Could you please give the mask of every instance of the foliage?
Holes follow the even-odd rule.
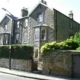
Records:
[[[80,47],[79,47],[75,50],[80,50]]]
[[[29,46],[25,46],[15,45],[17,46],[12,46],[11,49],[11,58],[20,59],[27,59],[32,57],[33,51],[33,47]]]
[[[24,46],[20,45],[13,45],[12,44],[11,49],[9,45],[5,46],[0,46],[0,58],[9,58],[9,56],[14,59],[28,59],[32,58],[33,52],[33,47],[32,46],[28,46],[22,45]]]
[[[9,46],[0,46],[0,58],[6,57],[5,58],[9,57]]]
[[[56,42],[55,40],[54,42],[47,43],[41,47],[41,53],[42,53],[42,55],[45,54],[45,52],[50,52],[54,50],[76,50],[76,48],[78,48],[80,43],[80,38],[79,37],[80,36],[80,33],[76,33],[74,36],[72,36],[70,38],[64,41],[61,42]],[[79,38],[79,39],[78,39]]]

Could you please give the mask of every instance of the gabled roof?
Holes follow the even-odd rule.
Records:
[[[29,16],[33,13],[36,8],[37,10],[37,7],[41,5],[47,7],[45,8],[49,7],[45,4],[41,2],[40,1],[30,13]]]
[[[5,22],[8,22],[10,20],[14,20],[18,19],[18,18],[12,15],[8,14],[6,14],[3,18],[0,23],[0,25],[5,24]]]
[[[12,15],[6,14],[6,16],[8,16],[13,20],[19,19],[18,18]]]

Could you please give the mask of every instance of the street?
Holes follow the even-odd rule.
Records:
[[[13,75],[2,73],[0,73],[0,80],[36,80],[38,79],[33,79],[29,78],[21,77]]]

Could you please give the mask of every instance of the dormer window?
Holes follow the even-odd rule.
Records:
[[[43,23],[43,13],[39,13],[41,14],[38,14],[38,21],[39,23]]]
[[[21,27],[20,26],[20,22],[18,20],[17,24],[17,28]]]
[[[4,31],[7,31],[8,29],[7,23],[4,27]]]
[[[28,41],[28,33],[26,31],[24,34],[24,43]]]

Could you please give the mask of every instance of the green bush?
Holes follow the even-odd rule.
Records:
[[[24,46],[20,45],[12,45],[10,50],[10,46],[8,45],[6,46],[0,46],[0,58],[9,58],[9,56],[14,59],[28,59],[32,58],[33,54],[33,47],[32,46],[28,46],[22,45]]]
[[[0,58],[5,58],[3,57],[8,58],[9,56],[9,46],[0,46]]]
[[[79,47],[75,50],[80,50],[80,47]]]
[[[54,50],[77,50],[75,49],[79,47],[79,42],[78,44],[77,40],[72,39],[75,37],[70,37],[70,39],[68,39],[62,42],[57,43],[56,41],[48,43],[47,43],[41,47],[41,51],[42,55],[46,53],[44,52],[50,52]]]
[[[11,58],[16,59],[30,59],[33,55],[33,47],[31,46],[21,46],[23,45],[19,46],[21,45],[15,45],[17,46],[12,46],[11,49]]]
[[[79,46],[78,42],[73,40],[74,39],[68,39],[64,42],[68,45],[68,49],[76,50],[77,46],[78,48]]]

